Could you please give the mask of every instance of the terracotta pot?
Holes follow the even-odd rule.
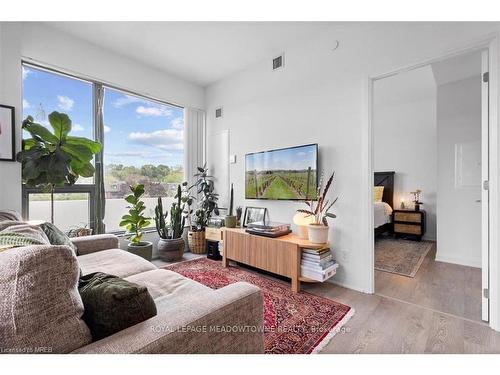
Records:
[[[309,241],[313,243],[321,244],[329,242],[328,241],[328,239],[329,227],[321,224],[309,224],[308,227],[308,231]]]
[[[147,241],[143,241],[136,245],[131,243],[130,242],[127,246],[127,250],[131,253],[139,256],[149,261],[151,261],[152,257],[152,250],[153,246],[152,242]]]
[[[188,234],[188,242],[190,251],[195,254],[204,254],[206,251],[205,235],[205,231],[201,231],[189,231]]]
[[[183,256],[185,243],[183,238],[171,239],[164,239],[160,238],[158,242],[158,254],[161,259],[168,262],[174,261],[182,259]]]

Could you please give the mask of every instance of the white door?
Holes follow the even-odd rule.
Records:
[[[481,223],[482,227],[481,229],[482,273],[482,320],[489,321],[489,193],[488,189],[489,171],[489,80],[488,51],[482,51],[482,70],[481,109],[481,176],[482,180],[481,193],[481,214],[482,218]]]

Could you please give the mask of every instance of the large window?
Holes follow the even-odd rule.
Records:
[[[123,230],[119,225],[120,219],[127,209],[127,204],[123,199],[130,191],[128,186],[140,183],[145,185],[146,214],[153,217],[157,197],[162,196],[168,206],[175,195],[176,187],[184,178],[184,113],[183,108],[159,102],[140,96],[108,87],[98,82],[90,82],[25,64],[23,64],[23,118],[30,115],[39,123],[51,129],[47,116],[53,111],[68,113],[72,121],[72,135],[95,139],[103,143],[103,169],[95,168],[101,174],[105,192],[105,204],[104,221],[107,232],[115,232]],[[55,224],[65,231],[78,226],[95,227],[95,219],[98,196],[94,178],[80,178],[75,186],[57,189],[55,196]],[[23,187],[23,204],[24,214],[32,220],[48,220],[50,215],[50,197],[39,189]],[[98,118],[99,103],[102,103],[103,123],[93,120]],[[100,92],[103,92],[103,101],[96,100]]]
[[[104,88],[104,178],[106,197],[106,212],[104,220],[107,231],[118,231],[120,219],[127,209],[127,204],[123,198],[130,193],[129,185],[144,184],[145,188],[144,200],[146,205],[146,215],[154,218],[154,208],[159,196],[163,197],[165,207],[169,206],[176,192],[177,185],[183,181],[184,177],[183,163],[184,153],[184,116],[182,108],[156,102],[113,89]]]

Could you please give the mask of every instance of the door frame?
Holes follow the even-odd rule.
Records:
[[[499,129],[498,106],[498,71],[499,33],[493,33],[475,42],[458,49],[450,51],[439,56],[393,70],[383,74],[367,77],[365,85],[364,107],[365,111],[365,129],[362,140],[363,144],[362,166],[363,170],[363,212],[367,213],[363,221],[363,229],[366,254],[364,268],[366,277],[364,291],[372,295],[375,291],[374,252],[373,217],[373,111],[373,90],[375,81],[415,69],[453,57],[479,50],[488,50],[489,60],[489,136],[489,159],[490,165],[489,188],[490,195],[489,208],[489,218],[490,228],[499,228],[500,209],[499,168],[500,167],[498,150],[500,133]],[[500,332],[500,247],[498,231],[492,230],[489,237],[489,303],[490,317],[489,324],[491,328]]]

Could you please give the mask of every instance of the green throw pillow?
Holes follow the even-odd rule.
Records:
[[[98,272],[86,275],[80,278],[79,286],[79,290],[84,306],[84,311],[83,318],[90,330],[94,341],[99,340],[110,335],[146,320],[156,315],[157,311],[154,301],[146,287],[135,284],[114,276]]]
[[[40,224],[40,228],[44,231],[49,240],[50,244],[55,245],[65,245],[71,248],[73,252],[77,255],[77,249],[75,245],[71,241],[69,237],[63,232],[57,228],[54,224],[48,222],[44,222],[46,223]]]

